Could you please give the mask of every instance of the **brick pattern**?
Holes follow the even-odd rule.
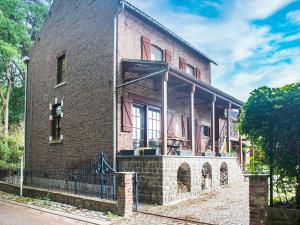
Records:
[[[117,189],[118,197],[118,204],[117,206],[119,215],[124,216],[128,216],[132,214],[133,200],[133,173],[127,173],[118,173],[118,191]]]
[[[249,197],[250,219],[250,225],[262,225],[266,224],[266,220],[268,203],[268,176],[264,175],[252,175],[250,176],[249,177]]]
[[[192,65],[201,69],[201,74],[202,81],[211,84],[211,78],[210,63],[206,59],[198,57],[178,43],[167,36],[163,33],[145,23],[139,18],[125,11],[120,14],[118,18],[118,83],[122,83],[122,74],[121,61],[123,58],[136,59],[141,59],[141,38],[143,35],[150,38],[152,43],[164,50],[166,49],[170,51],[173,59],[172,65],[179,68],[179,57],[183,57]],[[156,100],[158,105],[161,105],[162,94],[161,81],[160,77],[155,79],[148,79],[126,87],[119,91],[117,99],[118,102],[117,107],[118,118],[117,122],[118,126],[117,130],[118,136],[118,150],[132,149],[132,134],[127,132],[122,132],[121,127],[122,114],[121,101],[121,96],[126,92],[130,92]],[[174,88],[170,85],[168,89],[168,105],[170,109],[176,112],[174,117],[176,130],[175,129],[175,134],[177,137],[181,137],[181,115],[185,113],[185,114],[189,115],[190,104],[189,93],[188,91],[180,91]],[[196,112],[194,118],[198,120],[198,124],[206,125],[210,125],[210,117],[209,106],[201,104],[195,107]],[[202,150],[205,148],[210,138],[203,138],[201,141]]]
[[[49,178],[78,167],[91,159],[96,159],[100,150],[104,150],[109,157],[113,155],[113,126],[112,113],[107,113],[113,111],[113,92],[112,88],[113,72],[113,37],[114,29],[113,18],[119,5],[119,0],[114,0],[93,1],[55,0],[49,15],[44,24],[41,32],[31,51],[28,76],[27,95],[27,104],[26,165],[27,169],[47,170]],[[49,104],[54,102],[56,98],[60,100],[64,97],[64,116],[61,121],[63,136],[63,144],[49,145]],[[57,56],[64,52],[66,53],[66,84],[56,88]]]

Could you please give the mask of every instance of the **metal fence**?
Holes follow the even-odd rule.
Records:
[[[115,201],[117,200],[117,177],[116,173],[107,162],[103,153],[100,153],[99,159],[92,161],[81,166],[79,169],[68,172],[61,172],[49,173],[49,170],[37,169],[39,170],[24,170],[24,185],[31,187],[44,189],[78,195],[86,197],[90,197]],[[16,185],[20,185],[20,170],[6,169],[0,169],[0,181]]]

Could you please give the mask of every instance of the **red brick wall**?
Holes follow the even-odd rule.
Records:
[[[159,47],[163,50],[167,49],[171,51],[173,60],[173,66],[179,68],[179,57],[183,57],[192,65],[201,69],[202,77],[201,75],[203,81],[210,84],[211,80],[210,67],[210,62],[203,58],[200,58],[177,42],[168,36],[154,28],[135,16],[125,11],[120,14],[118,18],[118,83],[122,83],[122,75],[121,60],[125,58],[130,59],[141,59],[141,37],[144,35],[151,39],[151,43]],[[118,150],[128,149],[132,149],[132,134],[127,132],[122,132],[121,127],[122,118],[121,97],[125,92],[130,92],[149,98],[156,100],[158,104],[161,104],[161,79],[159,78],[152,80],[148,79],[126,87],[119,90],[117,100],[117,134],[118,138],[117,145]],[[175,111],[175,132],[176,136],[181,137],[182,132],[181,125],[181,116],[183,113],[190,114],[190,100],[188,91],[179,91],[169,86],[168,89],[168,108]],[[195,118],[198,119],[198,123],[204,125],[210,125],[210,118],[209,105],[197,105],[196,108]],[[204,149],[209,139],[204,137],[200,145],[203,145],[202,149]]]
[[[26,136],[27,142],[26,164],[27,168],[48,170],[49,175],[71,169],[91,159],[95,159],[102,148],[107,154],[112,155],[113,137],[113,121],[112,116],[113,106],[112,102],[113,96],[112,82],[113,76],[113,17],[117,10],[118,0],[112,0],[94,1],[91,5],[89,1],[57,0],[53,4],[50,14],[45,23],[37,41],[32,49],[29,67],[27,93],[27,132]],[[54,102],[56,97],[59,101],[64,98],[64,116],[61,120],[62,124],[63,144],[49,145],[48,141],[50,133],[49,126],[49,104]],[[66,85],[54,89],[56,82],[57,61],[56,57],[63,52],[66,52],[67,73]]]

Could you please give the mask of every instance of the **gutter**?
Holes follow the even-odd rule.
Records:
[[[114,17],[114,46],[113,65],[113,168],[116,172],[117,167],[116,165],[117,145],[117,87],[116,89],[117,83],[117,39],[118,17],[120,13],[124,10],[124,6],[125,7],[123,2],[121,2],[121,7],[117,12]]]

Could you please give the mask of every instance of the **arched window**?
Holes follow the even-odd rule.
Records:
[[[194,67],[188,64],[187,65],[186,70],[187,74],[192,75],[190,76],[195,76],[195,71]]]
[[[190,192],[191,190],[191,171],[190,166],[186,163],[182,163],[177,172],[177,189],[179,193],[186,192]]]
[[[159,61],[163,61],[163,51],[161,49],[154,45],[151,45],[151,60]]]

